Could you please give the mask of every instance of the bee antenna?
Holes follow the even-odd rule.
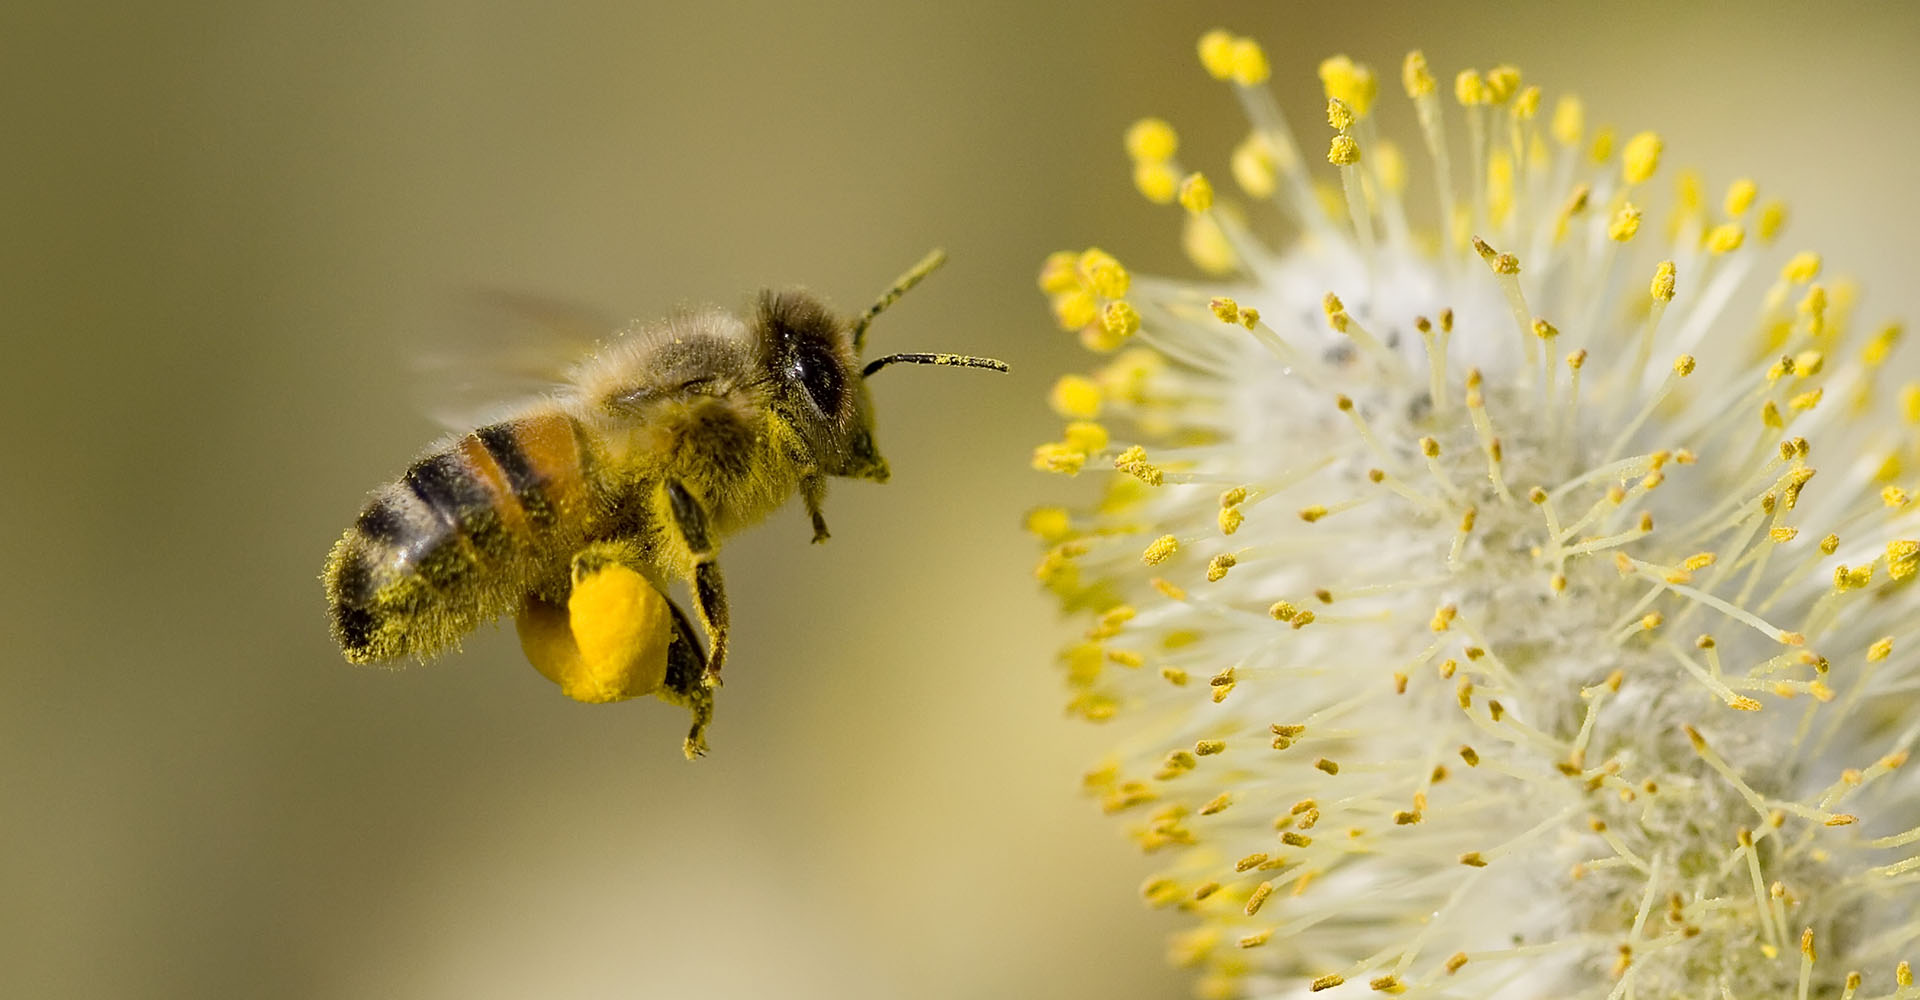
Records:
[[[938,365],[983,368],[1003,372],[1010,370],[1004,362],[984,357],[938,353],[899,353],[874,359],[866,365],[862,372],[862,378],[868,377],[889,364],[904,362]]]
[[[855,319],[852,325],[853,341],[856,353],[862,349],[867,329],[875,318],[921,281],[944,264],[947,255],[943,249],[936,248],[900,276],[877,300]]]

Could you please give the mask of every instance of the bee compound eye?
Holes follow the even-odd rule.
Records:
[[[803,342],[797,347],[792,366],[793,375],[805,389],[816,408],[825,416],[839,413],[845,392],[845,377],[838,360],[821,345]]]

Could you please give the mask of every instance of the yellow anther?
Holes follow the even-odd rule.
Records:
[[[1025,529],[1043,541],[1052,544],[1064,540],[1072,534],[1071,520],[1069,514],[1064,508],[1054,506],[1036,508],[1028,512],[1025,521]]]
[[[1503,64],[1495,67],[1487,72],[1485,79],[1487,96],[1490,103],[1499,104],[1506,103],[1518,92],[1522,77],[1518,67]]]
[[[1125,133],[1125,148],[1133,160],[1157,162],[1168,160],[1178,151],[1178,134],[1169,123],[1161,119],[1148,117],[1134,122]]]
[[[1032,466],[1035,470],[1071,475],[1077,474],[1084,466],[1088,456],[1086,452],[1066,444],[1051,443],[1038,446],[1033,453]]]
[[[1231,159],[1231,169],[1236,182],[1250,197],[1263,198],[1270,196],[1276,190],[1277,162],[1270,146],[1261,133],[1251,133],[1233,152]]]
[[[1723,207],[1727,215],[1737,217],[1746,213],[1757,199],[1757,184],[1749,178],[1740,178],[1731,183],[1725,197]]]
[[[1090,455],[1103,451],[1109,443],[1109,434],[1102,425],[1089,421],[1073,421],[1066,426],[1064,437],[1066,445]]]
[[[1274,603],[1268,610],[1269,616],[1276,620],[1284,622],[1293,622],[1302,612],[1288,601],[1282,600]]]
[[[1726,223],[1714,227],[1706,236],[1706,244],[1710,252],[1717,255],[1729,253],[1739,248],[1744,242],[1745,232],[1742,226],[1735,223]]]
[[[1544,341],[1549,341],[1558,336],[1559,332],[1555,326],[1544,319],[1536,318],[1532,324],[1532,330],[1536,337]]]
[[[1654,132],[1641,132],[1627,141],[1622,154],[1624,180],[1629,184],[1642,183],[1651,177],[1657,169],[1663,149],[1662,140]]]
[[[1081,285],[1077,270],[1078,254],[1072,251],[1061,250],[1049,254],[1042,266],[1039,277],[1039,286],[1042,291],[1051,295],[1075,290]]]
[[[1244,522],[1245,518],[1244,513],[1236,507],[1230,507],[1221,509],[1218,515],[1217,520],[1218,525],[1224,535],[1233,535]]]
[[[1840,543],[1839,537],[1835,534],[1830,533],[1821,540],[1819,547],[1821,551],[1825,555],[1831,555],[1836,552]]]
[[[1061,416],[1077,419],[1092,420],[1099,415],[1102,403],[1102,392],[1100,386],[1090,378],[1074,374],[1061,376],[1050,392],[1049,401],[1052,409]]]
[[[1157,565],[1169,558],[1178,550],[1178,541],[1175,536],[1168,534],[1155,539],[1143,552],[1141,559],[1145,565]]]
[[[1299,517],[1305,522],[1314,523],[1326,517],[1329,513],[1328,508],[1323,505],[1310,505],[1299,510]]]
[[[1146,460],[1144,447],[1136,445],[1127,449],[1114,459],[1114,467],[1119,470],[1150,486],[1160,486],[1164,480],[1164,475],[1161,470]]]
[[[1516,118],[1524,121],[1534,119],[1538,113],[1542,96],[1539,86],[1526,86],[1516,96],[1513,103],[1513,112]]]
[[[1145,198],[1156,204],[1168,204],[1174,200],[1180,179],[1171,166],[1165,161],[1140,160],[1135,163],[1133,177],[1136,188]]]
[[[1817,406],[1823,395],[1823,389],[1817,388],[1794,396],[1789,400],[1789,406],[1793,411],[1800,412],[1811,410]]]
[[[1236,557],[1230,553],[1222,553],[1212,558],[1209,562],[1206,572],[1206,579],[1210,582],[1217,582],[1225,577],[1230,569],[1238,563]]]
[[[1448,630],[1458,615],[1458,608],[1454,605],[1446,605],[1437,609],[1429,624],[1432,632],[1444,632]]]
[[[1129,337],[1138,331],[1140,324],[1139,314],[1131,304],[1123,300],[1116,300],[1109,303],[1103,313],[1102,322],[1104,329],[1110,334],[1118,338]]]
[[[1803,378],[1819,373],[1824,365],[1824,353],[1817,350],[1805,350],[1793,356],[1793,365],[1792,374],[1797,377]]]
[[[1130,282],[1130,275],[1115,257],[1094,247],[1082,253],[1078,263],[1079,272],[1088,285],[1096,294],[1109,299],[1116,299],[1126,295]]]
[[[1210,300],[1209,307],[1217,319],[1224,323],[1234,324],[1238,322],[1240,312],[1238,304],[1234,299],[1226,297],[1217,297]]]
[[[1783,268],[1781,274],[1781,280],[1797,284],[1810,282],[1819,276],[1822,265],[1822,258],[1817,252],[1803,251],[1795,254]]]
[[[1191,213],[1200,214],[1209,210],[1213,203],[1213,190],[1210,183],[1202,173],[1194,172],[1183,179],[1179,187],[1178,198],[1181,206]]]
[[[1242,306],[1240,310],[1239,323],[1248,330],[1252,330],[1259,324],[1260,312],[1251,306]]]
[[[1340,132],[1346,132],[1352,128],[1356,119],[1355,111],[1347,103],[1337,98],[1328,98],[1326,116],[1329,126]]]
[[[1456,100],[1465,107],[1488,103],[1490,99],[1489,87],[1475,70],[1461,70],[1456,76],[1454,90]]]
[[[1568,354],[1565,360],[1568,368],[1573,372],[1580,372],[1589,353],[1584,349],[1578,349]]]
[[[1196,741],[1193,752],[1197,756],[1205,756],[1216,755],[1223,752],[1226,748],[1226,741],[1214,739]]]
[[[1623,204],[1610,221],[1608,235],[1613,241],[1624,243],[1632,240],[1638,231],[1643,213],[1630,202]]]
[[[1423,52],[1418,49],[1409,52],[1403,61],[1402,72],[1403,87],[1410,98],[1417,99],[1433,94],[1437,89],[1437,82],[1430,69]]]
[[[1669,303],[1674,298],[1676,289],[1677,268],[1672,260],[1660,262],[1656,270],[1656,274],[1650,285],[1650,295],[1656,300]]]
[[[1242,86],[1253,86],[1264,82],[1270,77],[1270,67],[1265,52],[1258,43],[1245,37],[1234,40],[1231,55],[1232,64],[1231,75],[1235,82]]]
[[[1589,150],[1589,157],[1594,164],[1599,165],[1605,164],[1612,156],[1616,138],[1615,130],[1611,126],[1599,129],[1595,134]]]
[[[1338,166],[1350,166],[1359,163],[1361,156],[1359,144],[1350,136],[1343,134],[1334,136],[1330,143],[1328,155],[1329,162]]]
[[[1238,268],[1239,258],[1217,218],[1210,214],[1194,214],[1190,212],[1184,215],[1181,239],[1182,249],[1197,267],[1211,275],[1229,274]]]
[[[1222,29],[1214,29],[1202,35],[1198,43],[1198,53],[1201,64],[1214,79],[1226,80],[1233,75],[1235,38],[1230,33]]]
[[[1889,657],[1893,650],[1893,638],[1889,636],[1878,640],[1869,647],[1866,657],[1868,662],[1878,662],[1883,661]]]
[[[1096,322],[1099,312],[1098,300],[1091,291],[1083,287],[1077,287],[1079,281],[1076,276],[1076,287],[1072,290],[1056,294],[1050,303],[1058,324],[1063,330],[1076,331]]]
[[[1578,96],[1566,95],[1559,98],[1554,109],[1550,129],[1554,139],[1562,145],[1570,147],[1579,144],[1584,133],[1584,107]]]
[[[1913,576],[1920,567],[1920,541],[1910,540],[1898,540],[1888,543],[1886,549],[1886,557],[1889,575],[1894,581],[1903,581]]]
[[[1345,102],[1357,117],[1366,117],[1377,94],[1377,78],[1369,67],[1354,62],[1345,55],[1337,55],[1323,61],[1317,70],[1327,97]]]
[[[1485,240],[1476,236],[1473,240],[1473,249],[1495,274],[1521,274],[1521,260],[1512,253],[1502,253],[1488,245]]]
[[[1761,208],[1758,232],[1763,242],[1772,242],[1784,227],[1787,220],[1787,211],[1783,202],[1775,200],[1769,202]]]

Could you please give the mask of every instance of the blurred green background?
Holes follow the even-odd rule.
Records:
[[[1243,129],[1229,94],[1196,68],[1193,39],[1225,25],[1268,44],[1282,101],[1299,125],[1318,126],[1317,60],[1340,50],[1378,66],[1393,106],[1403,51],[1422,45],[1440,72],[1514,60],[1552,94],[1581,91],[1595,120],[1666,132],[1670,161],[1703,165],[1715,186],[1746,172],[1797,209],[1789,236],[1870,282],[1866,318],[1914,310],[1920,20],[1907,5],[1773,4],[1698,12],[1669,5],[969,3],[471,5],[445,2],[58,4],[13,0],[0,15],[0,395],[7,431],[0,439],[0,995],[27,997],[1176,997],[1188,987],[1161,964],[1167,917],[1144,911],[1135,891],[1148,866],[1075,788],[1101,733],[1064,719],[1051,654],[1063,631],[1031,583],[1021,511],[1063,487],[1027,470],[1029,446],[1057,432],[1041,398],[1079,349],[1053,329],[1032,278],[1046,250],[1100,244],[1141,269],[1181,271],[1175,216],[1134,196],[1118,136],[1134,116],[1160,113],[1183,127],[1189,164],[1217,172]],[[881,348],[959,350],[1007,357],[1015,375],[903,369],[875,383],[892,485],[842,484],[827,505],[834,541],[815,549],[797,508],[729,544],[724,557],[738,631],[708,760],[680,760],[684,715],[653,700],[593,708],[568,702],[522,662],[509,629],[482,630],[461,655],[403,673],[348,668],[327,639],[317,577],[324,552],[364,499],[433,436],[411,368],[474,289],[523,289],[647,318],[684,303],[740,304],[758,286],[803,284],[854,310],[933,244],[953,261],[876,329]]]

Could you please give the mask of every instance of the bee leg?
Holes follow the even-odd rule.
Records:
[[[697,611],[711,641],[711,647],[700,682],[707,688],[718,687],[727,649],[729,617],[723,582],[711,540],[706,513],[698,501],[677,480],[667,482],[668,499],[674,523],[694,562],[692,586]]]
[[[708,750],[704,735],[712,720],[714,704],[713,691],[702,683],[706,663],[691,625],[677,607],[673,607],[674,633],[667,655],[667,666],[663,687],[655,693],[663,700],[688,708],[692,714],[691,728],[683,744],[683,753],[690,760],[703,756]]]
[[[812,542],[816,544],[826,542],[830,536],[822,511],[827,484],[824,476],[814,473],[803,477],[801,484],[801,491],[812,523],[813,533]]]

